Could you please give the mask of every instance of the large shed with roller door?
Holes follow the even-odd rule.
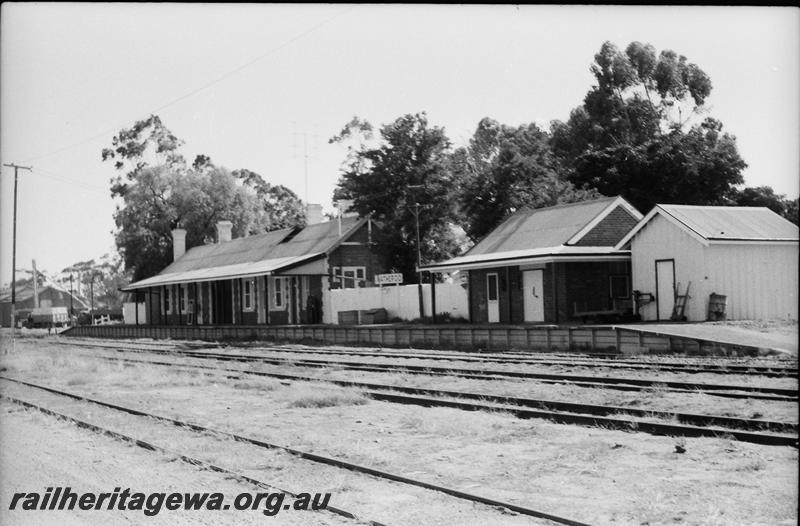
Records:
[[[673,317],[676,297],[688,294],[683,312],[687,321],[701,321],[725,318],[731,320],[756,319],[798,319],[798,227],[767,208],[672,205],[657,205],[617,245],[618,249],[631,251],[632,288],[640,293],[638,311],[643,320],[668,320]]]

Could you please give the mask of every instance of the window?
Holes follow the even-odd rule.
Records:
[[[179,309],[181,313],[186,313],[186,295],[187,291],[185,285],[179,285],[178,289],[179,299]]]
[[[253,278],[244,280],[244,288],[242,291],[242,301],[244,304],[244,310],[253,310]]]
[[[613,275],[609,277],[610,283],[610,290],[611,298],[616,299],[625,298],[629,298],[630,294],[629,287],[629,280],[627,275]]]
[[[487,274],[487,293],[488,301],[498,301],[498,274],[491,274]]]
[[[171,286],[167,286],[164,290],[165,290],[164,297],[164,313],[172,313],[172,300],[171,296],[172,296],[171,292],[172,292]]]
[[[333,276],[332,283],[339,283],[341,288],[354,288],[363,287],[365,283],[366,269],[364,266],[347,266],[345,267],[333,267]]]
[[[286,308],[284,303],[285,299],[285,288],[286,278],[276,277],[274,278],[273,295],[272,294],[273,301],[273,307],[281,309]]]

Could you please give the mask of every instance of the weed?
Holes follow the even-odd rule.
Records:
[[[368,400],[364,394],[359,391],[341,388],[321,388],[302,385],[304,386],[294,386],[286,391],[283,396],[289,408],[321,408],[350,405],[361,405],[366,404]]]

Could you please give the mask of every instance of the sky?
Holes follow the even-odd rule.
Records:
[[[380,127],[407,113],[426,112],[432,125],[444,127],[455,147],[466,143],[481,118],[490,117],[510,126],[534,122],[546,128],[553,119],[566,120],[594,82],[588,67],[605,40],[624,49],[632,40],[653,44],[657,51],[672,49],[700,66],[712,79],[713,91],[705,106],[737,138],[738,150],[749,166],[743,173],[748,186],[771,185],[778,193],[797,198],[800,173],[800,14],[797,8],[705,7],[371,5],[4,3],[0,15],[0,160],[33,168],[19,171],[17,211],[17,269],[29,269],[34,258],[39,269],[56,272],[74,263],[115,251],[113,213],[118,204],[110,197],[109,180],[116,174],[112,163],[101,161],[100,152],[118,131],[154,113],[185,143],[182,150],[188,161],[201,152],[228,169],[249,168],[271,183],[288,186],[303,199],[332,211],[331,199],[345,155],[344,147],[327,142],[355,115]],[[14,169],[3,166],[0,181],[0,282],[10,282]]]

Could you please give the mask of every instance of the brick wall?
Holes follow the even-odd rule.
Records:
[[[615,209],[582,238],[575,246],[613,246],[625,236],[638,222],[623,206],[617,206]]]
[[[487,294],[487,274],[494,273],[498,274],[498,302],[500,323],[522,323],[524,316],[522,281],[522,276],[518,266],[512,267],[501,267],[469,271],[469,305],[473,323],[488,323]]]

